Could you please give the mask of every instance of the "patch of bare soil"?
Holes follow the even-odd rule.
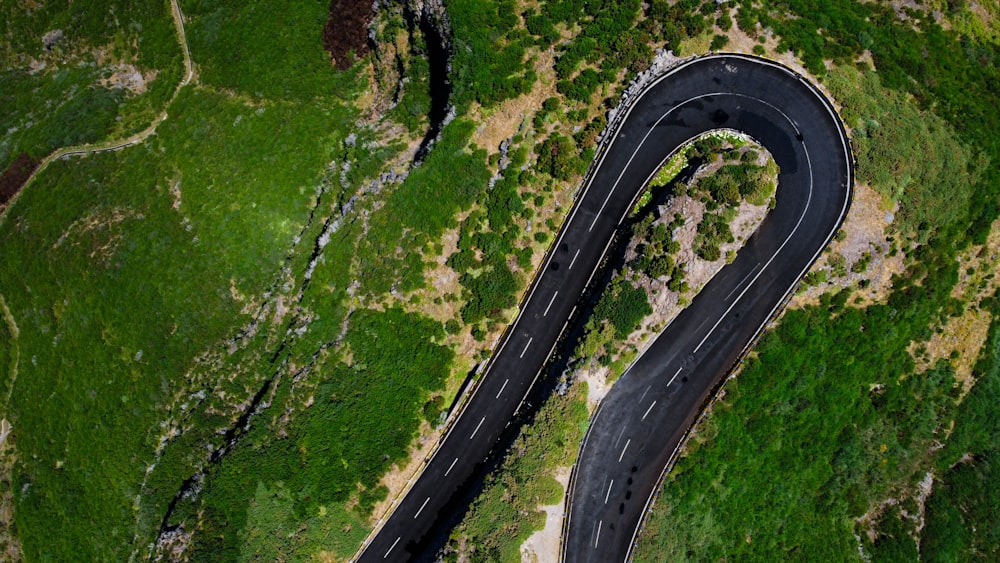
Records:
[[[557,95],[555,87],[556,81],[554,70],[554,48],[543,51],[530,53],[526,56],[536,55],[534,70],[538,78],[536,85],[531,91],[518,97],[504,101],[497,107],[486,112],[477,106],[470,113],[471,119],[481,124],[473,137],[473,142],[490,151],[496,151],[502,142],[514,136],[518,131],[522,123],[542,107],[542,102],[549,97]]]
[[[369,51],[367,39],[368,29],[373,13],[373,5],[372,0],[330,0],[329,15],[323,30],[323,45],[330,55],[332,64],[340,70],[348,70],[356,58],[364,57]]]
[[[560,553],[560,543],[563,520],[565,516],[565,494],[559,502],[552,505],[541,506],[537,509],[546,513],[546,518],[544,527],[527,538],[521,546],[521,557],[522,563],[545,563],[559,560]],[[562,486],[565,491],[568,486],[571,471],[571,467],[561,467],[556,470],[554,477]]]
[[[33,158],[25,152],[21,152],[0,176],[0,212],[4,209],[9,201],[17,194],[30,177],[40,162]]]
[[[122,236],[120,224],[127,220],[136,218],[140,216],[134,211],[117,207],[110,209],[92,211],[69,225],[52,245],[53,250],[68,242],[74,246],[81,246],[90,258],[102,262],[106,262],[117,248],[121,241]]]
[[[891,288],[891,277],[904,271],[904,254],[898,251],[895,256],[890,256],[891,245],[889,238],[896,207],[888,204],[875,190],[864,184],[855,185],[852,205],[841,228],[840,240],[834,240],[812,267],[809,272],[826,271],[827,281],[811,287],[801,289],[790,301],[789,308],[795,308],[817,303],[819,296],[830,290],[856,286],[866,279],[869,287],[856,291],[856,297],[848,303],[860,307],[882,302],[886,299]],[[839,276],[830,261],[840,260],[843,256],[846,275]],[[868,259],[867,267],[862,269],[858,263]]]
[[[994,293],[1000,282],[995,276],[997,260],[1000,255],[1000,219],[993,223],[985,244],[973,246],[963,251],[958,258],[961,269],[958,282],[952,291],[951,296],[972,304],[977,304],[985,297]]]
[[[14,501],[12,472],[16,459],[15,441],[10,423],[5,418],[0,421],[0,560],[7,561],[19,561],[23,560],[22,548],[14,527]]]
[[[122,64],[115,67],[111,75],[100,80],[101,85],[107,88],[118,88],[126,90],[133,94],[141,94],[147,91],[147,83],[155,79],[158,73],[154,71],[144,74],[131,64]]]
[[[907,350],[915,360],[917,373],[923,372],[940,360],[947,359],[955,371],[956,382],[961,388],[959,401],[965,396],[975,383],[973,368],[986,341],[993,316],[987,311],[969,308],[961,316],[949,318],[947,322],[924,343],[912,342]]]
[[[370,522],[374,527],[383,517],[387,517],[395,502],[402,499],[412,483],[419,475],[426,461],[433,452],[441,437],[442,429],[432,429],[429,424],[423,421],[419,430],[418,436],[409,447],[410,455],[409,459],[405,466],[394,465],[382,478],[379,485],[384,485],[389,491],[386,499],[376,504],[371,513]]]
[[[861,516],[855,519],[858,528],[864,532],[870,542],[874,543],[880,535],[876,525],[888,507],[903,505],[904,501],[911,497],[915,502],[917,509],[916,513],[912,514],[904,507],[900,507],[900,515],[904,518],[911,520],[915,527],[915,535],[914,540],[919,543],[920,535],[925,523],[925,509],[926,501],[933,489],[934,476],[932,472],[927,472],[921,480],[911,489],[905,490],[897,497],[891,497],[878,503]]]
[[[973,368],[986,341],[993,317],[989,312],[978,308],[983,297],[993,295],[1000,283],[995,277],[995,266],[1000,247],[1000,220],[996,220],[992,226],[986,243],[964,250],[958,259],[962,267],[959,280],[951,292],[952,297],[966,303],[967,307],[961,315],[949,318],[926,342],[912,342],[908,350],[915,360],[918,373],[928,368],[941,359],[947,359],[955,371],[956,383],[961,386],[959,401],[965,396],[975,383]]]

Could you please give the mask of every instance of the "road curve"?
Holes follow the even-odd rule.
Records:
[[[689,61],[671,70],[637,97],[621,120],[616,120],[571,213],[522,304],[520,314],[507,331],[476,388],[415,481],[379,522],[355,558],[359,561],[405,561],[432,557],[422,542],[456,490],[472,475],[476,466],[486,458],[549,357],[578,300],[603,259],[615,233],[642,187],[670,153],[699,133],[726,127],[746,132],[769,149],[782,169],[777,205],[731,265],[726,266],[627,373],[604,402],[587,435],[570,492],[571,514],[563,555],[567,561],[609,561],[624,558],[644,505],[679,439],[687,429],[705,397],[733,363],[830,238],[847,210],[852,179],[845,134],[825,100],[792,72],[762,59],[739,55],[715,55]],[[607,436],[604,428],[620,429],[619,419],[653,400],[654,393],[662,409],[652,409],[628,437]],[[613,522],[619,504],[602,503],[607,482],[593,482],[623,467],[629,472],[618,481],[621,486],[632,480],[629,491],[611,489],[607,501],[617,494],[630,501]],[[689,371],[664,394],[651,387],[667,388],[663,369],[677,365]],[[578,530],[591,526],[603,528],[597,542]],[[663,444],[653,443],[650,428],[660,436],[677,436]],[[698,343],[695,347],[674,348],[672,340]],[[811,178],[812,189],[803,191],[803,178]],[[636,384],[644,402],[637,403]]]
[[[850,202],[854,174],[848,139],[836,112],[818,90],[791,70],[761,59],[728,56],[704,58],[674,69],[649,88],[632,107],[610,151],[623,163],[615,167],[630,192],[640,187],[661,158],[693,136],[721,126],[744,132],[765,145],[781,168],[776,207],[738,253],[735,261],[719,272],[624,374],[601,404],[587,431],[568,492],[569,514],[564,530],[562,560],[577,563],[628,560],[643,515],[647,512],[661,478],[699,412],[832,237],[843,220]]]

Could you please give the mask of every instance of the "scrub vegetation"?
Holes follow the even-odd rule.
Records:
[[[619,377],[638,352],[633,342],[642,324],[648,324],[654,312],[650,303],[650,287],[662,280],[669,291],[688,293],[684,263],[676,263],[680,246],[673,233],[686,223],[682,215],[660,216],[664,203],[681,191],[731,216],[739,202],[717,201],[707,186],[715,185],[717,174],[730,181],[728,162],[741,162],[750,173],[741,179],[760,178],[759,189],[773,197],[777,167],[768,154],[764,165],[756,164],[762,149],[739,136],[715,132],[685,146],[655,175],[620,236],[627,237],[629,260],[610,277],[610,281],[596,292],[596,300],[583,323],[583,335],[573,349],[565,345],[559,353],[572,355],[573,370],[559,386],[560,392],[552,395],[507,451],[503,464],[487,478],[482,491],[459,526],[452,532],[452,540],[445,551],[447,559],[455,560],[460,554],[476,561],[522,561],[521,543],[546,524],[546,515],[538,507],[560,503],[566,491],[554,476],[574,464],[588,417],[587,383],[581,380],[580,372],[596,365],[608,368],[608,382]],[[688,164],[704,170],[689,187],[673,180]],[[562,423],[552,420],[552,411],[560,412]],[[579,423],[579,432],[571,432],[573,423]]]
[[[544,525],[546,514],[538,510],[538,506],[558,503],[565,493],[564,488],[551,474],[558,468],[572,465],[584,435],[589,415],[586,404],[586,384],[573,385],[567,394],[553,394],[515,440],[502,466],[488,478],[483,492],[476,498],[462,522],[453,532],[450,544],[444,551],[444,561],[457,561],[460,552],[474,561],[521,562],[520,546],[530,534]]]
[[[888,300],[859,310],[849,306],[851,288],[824,296],[819,304],[786,313],[779,326],[763,338],[754,355],[688,443],[686,454],[668,477],[640,542],[638,561],[779,557],[792,551],[811,558],[838,559],[859,557],[859,551],[874,560],[993,558],[997,552],[995,500],[989,489],[997,428],[986,413],[995,411],[996,325],[972,374],[977,383],[963,399],[951,360],[917,368],[910,343],[925,341],[948,320],[972,308],[996,315],[996,298],[956,297],[951,292],[960,278],[958,250],[984,241],[997,212],[996,169],[995,113],[988,110],[997,83],[996,44],[941,29],[931,15],[905,8],[901,19],[882,4],[773,2],[769,10],[742,5],[736,23],[749,32],[757,20],[780,36],[780,48],[794,48],[813,72],[824,76],[854,134],[859,180],[877,188],[887,201],[899,203],[895,237],[905,242],[906,274],[896,277]],[[878,73],[853,61],[866,47],[872,54]],[[781,18],[780,9],[788,9],[795,18]],[[839,64],[828,68],[821,60],[832,59]],[[982,498],[971,498],[974,486]]]
[[[574,354],[584,365],[595,363],[611,367],[611,379],[617,378],[636,355],[635,347],[625,342],[653,311],[650,303],[659,289],[677,294],[679,300],[688,298],[691,288],[686,275],[692,265],[681,258],[678,231],[689,220],[680,213],[663,216],[664,204],[677,197],[687,197],[704,205],[705,211],[696,223],[692,258],[713,262],[722,259],[721,245],[736,243],[731,226],[743,201],[760,206],[773,202],[778,168],[769,154],[762,165],[758,163],[761,147],[751,144],[743,137],[714,133],[683,146],[658,172],[642,195],[621,236],[628,236],[627,261],[600,293]],[[673,180],[689,165],[694,179],[687,184]],[[654,202],[653,192],[661,192]]]
[[[37,161],[59,147],[93,142],[112,136],[127,136],[147,126],[169,99],[181,77],[183,65],[169,2],[158,0],[91,2],[54,1],[27,3],[6,0],[0,4],[0,111],[0,170],[4,170],[22,153]]]
[[[403,5],[382,3],[372,22],[373,50],[365,55],[357,32],[343,57],[325,49],[333,8],[350,2],[220,3],[184,0],[185,25],[197,76],[170,102],[184,69],[168,2],[0,2],[0,164],[3,194],[36,162],[59,147],[132,135],[165,109],[169,116],[141,146],[51,163],[0,217],[0,395],[3,418],[14,427],[0,448],[0,546],[27,559],[120,560],[178,556],[195,560],[350,558],[396,487],[385,474],[405,464],[419,433],[435,426],[472,360],[486,359],[558,229],[624,84],[650,63],[654,49],[737,28],[757,37],[776,33],[836,95],[855,134],[860,178],[900,205],[898,244],[910,260],[889,302],[852,310],[846,292],[787,315],[698,436],[717,436],[680,463],[649,526],[643,549],[668,549],[684,558],[772,555],[800,545],[837,557],[857,552],[852,521],[886,499],[900,497],[930,469],[936,477],[917,544],[909,505],[871,515],[874,533],[865,550],[946,558],[996,550],[992,496],[974,493],[995,478],[997,327],[975,371],[979,381],[959,404],[950,367],[943,360],[916,374],[906,347],[970,306],[996,312],[995,300],[960,301],[948,293],[960,274],[954,256],[970,243],[983,243],[996,214],[998,142],[996,43],[956,2],[949,32],[928,17],[871,3],[661,1],[521,3],[455,0],[429,19],[443,36],[435,39]],[[572,460],[586,424],[585,387],[577,384],[546,402],[475,504],[450,546],[474,545],[477,560],[517,559],[519,542],[541,523],[535,507],[557,500],[562,488],[543,474]],[[630,332],[649,309],[646,294],[629,280],[616,280],[595,308],[596,330],[611,342]],[[706,200],[769,197],[755,170],[735,159],[706,188]],[[667,229],[644,224],[650,258],[634,266],[668,280],[679,279]],[[503,145],[477,146],[484,125],[507,119]],[[744,534],[736,519],[761,522],[755,533],[784,538],[773,547]],[[707,255],[726,232],[715,219],[698,246]],[[780,485],[766,519],[752,492]],[[451,65],[434,66],[432,42],[442,40]],[[448,66],[448,91],[437,92],[436,71]],[[878,72],[853,62],[868,48]],[[674,521],[700,521],[678,537]],[[822,546],[815,530],[840,534]],[[538,97],[519,118],[515,104]],[[433,108],[449,110],[434,130]]]

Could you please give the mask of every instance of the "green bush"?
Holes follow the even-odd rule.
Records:
[[[594,309],[592,320],[588,321],[588,325],[595,326],[606,320],[614,327],[616,336],[620,338],[626,337],[638,327],[646,316],[652,313],[645,290],[634,286],[623,278],[619,277],[614,280],[610,286],[602,295]]]
[[[517,38],[517,18],[514,1],[461,0],[448,3],[448,12],[454,35],[451,81],[454,87],[453,94],[455,105],[464,109],[472,100],[488,107],[529,91],[536,81],[535,71],[526,64],[524,45]]]

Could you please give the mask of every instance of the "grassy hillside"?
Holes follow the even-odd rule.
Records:
[[[99,141],[110,136],[127,136],[146,127],[169,99],[182,75],[182,58],[169,3],[163,0],[94,2],[18,2],[6,0],[0,3],[0,105],[0,170],[6,169],[18,154],[26,153],[36,161],[59,147]]]
[[[779,498],[811,498],[811,515],[834,514],[831,554],[855,553],[852,519],[891,498],[911,497],[913,481],[932,469],[942,484],[927,498],[921,550],[944,557],[995,546],[993,532],[954,534],[990,517],[988,499],[970,509],[970,491],[993,475],[995,429],[988,425],[995,357],[986,353],[973,372],[979,381],[960,404],[951,382],[964,376],[933,337],[971,310],[994,314],[984,244],[997,209],[996,83],[996,34],[961,5],[947,13],[949,32],[925,18],[873,4],[775,2],[536,2],[451,0],[446,15],[383,4],[371,22],[376,47],[347,70],[337,70],[323,46],[329,1],[221,3],[181,1],[196,77],[165,109],[169,116],[145,143],[121,151],[53,162],[0,218],[0,414],[14,429],[0,447],[0,541],[10,559],[128,559],[178,553],[195,560],[350,556],[416,467],[410,453],[434,441],[462,381],[489,354],[572,202],[606,119],[628,80],[664,45],[686,54],[750,38],[745,50],[792,50],[825,81],[853,129],[863,178],[897,209],[892,237],[908,268],[881,303],[855,310],[847,291],[787,316],[708,424],[719,432],[680,464],[650,525],[677,539],[675,518],[701,518],[677,553],[697,558],[735,553],[765,556],[819,541],[805,526],[775,545],[709,534],[726,521],[720,514],[759,520],[756,505],[735,493],[714,496],[710,473],[724,472],[727,491],[750,490],[761,476],[757,449],[715,461],[731,439],[799,427],[769,452],[772,481],[790,483]],[[31,4],[5,2],[0,79],[0,168],[23,152],[37,159],[60,146],[132,134],[165,108],[183,69],[169,3]],[[552,481],[536,469],[552,435],[563,460],[580,430],[583,390],[545,408],[540,421],[570,416],[574,422],[526,431],[521,469],[539,477],[523,505],[556,497]],[[885,542],[915,527],[885,511],[872,514],[870,550],[913,548]],[[524,536],[539,519],[510,512],[494,523]],[[451,66],[440,61],[428,26],[443,30]],[[781,504],[761,526],[781,527],[795,506]],[[804,383],[799,375],[819,357],[827,369]],[[434,123],[444,94],[453,118]],[[856,353],[840,358],[837,341],[855,343]],[[955,419],[944,448],[927,453]],[[752,418],[763,401],[776,416]],[[651,531],[643,549],[661,550]],[[806,428],[821,438],[804,444]]]

